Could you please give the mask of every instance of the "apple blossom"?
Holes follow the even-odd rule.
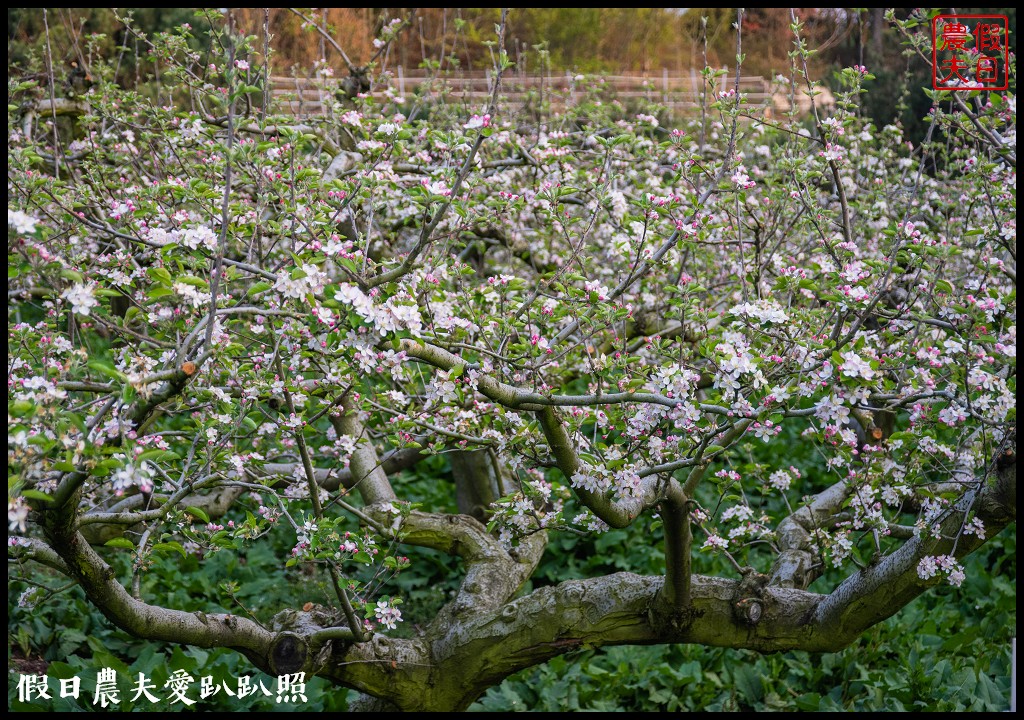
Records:
[[[77,283],[60,295],[71,304],[72,310],[76,315],[89,316],[91,312],[99,303],[95,296],[95,286],[91,284],[87,284]]]

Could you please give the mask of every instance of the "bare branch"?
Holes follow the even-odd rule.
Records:
[[[850,485],[844,481],[840,481],[814,496],[811,500],[779,523],[776,532],[780,552],[769,573],[769,585],[805,589],[821,574],[820,558],[816,557],[813,533],[815,529],[822,527],[826,519],[837,512],[851,491]]]

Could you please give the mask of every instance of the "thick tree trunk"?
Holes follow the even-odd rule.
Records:
[[[489,516],[491,504],[502,495],[500,472],[487,449],[478,451],[456,452],[451,455],[452,472],[455,481],[457,506],[460,513],[469,515],[482,522]]]

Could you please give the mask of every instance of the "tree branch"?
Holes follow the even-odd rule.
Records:
[[[382,460],[380,466],[384,473],[388,475],[410,468],[425,457],[419,448],[403,448],[389,451]],[[314,468],[314,474],[318,484],[328,491],[335,491],[338,487],[353,488],[357,482],[350,465],[350,468]],[[255,477],[282,476],[291,477],[296,467],[296,463],[267,463],[247,471]]]
[[[665,582],[660,599],[663,610],[673,617],[690,609],[691,601],[691,555],[692,537],[688,504],[690,500],[678,484],[673,484],[666,498],[661,504],[661,516],[664,522],[665,536]],[[691,474],[702,472],[702,468],[695,468]]]
[[[360,410],[357,402],[350,391],[342,400],[343,415],[336,421],[338,433],[353,437],[357,443],[350,457],[349,467],[352,474],[352,487],[357,489],[367,505],[396,499],[397,497],[378,458],[376,449],[366,436],[364,425],[359,416]]]
[[[191,613],[154,606],[133,598],[116,579],[114,572],[92,548],[83,536],[74,529],[78,495],[76,491],[67,502],[53,503],[41,512],[43,529],[50,547],[66,566],[66,573],[82,587],[90,601],[116,626],[137,637],[205,647],[226,647],[240,651],[259,667],[268,670],[272,667],[270,650],[275,636],[251,620],[228,614]]]
[[[781,521],[776,529],[777,541],[780,552],[769,573],[769,584],[773,586],[806,589],[822,572],[817,568],[813,531],[822,526],[823,520],[835,514],[852,490],[844,479],[816,495],[806,504]]]
[[[8,547],[8,557],[18,560],[32,560],[58,571],[70,577],[71,572],[67,565],[54,549],[39,539],[19,536],[9,536]]]
[[[477,377],[477,389],[488,398],[509,408],[535,411],[543,432],[558,466],[569,482],[578,470],[579,464],[574,445],[553,406],[552,398],[522,390],[485,375]],[[582,502],[603,521],[613,527],[620,528],[628,526],[645,510],[651,508],[663,498],[667,488],[677,482],[670,478],[666,481],[659,480],[654,469],[646,468],[640,472],[643,479],[638,496],[615,500],[582,488],[575,488],[575,492]],[[461,358],[441,348],[403,338],[400,347],[406,354],[445,370],[466,364]],[[724,446],[741,435],[751,421],[740,421],[726,433],[722,442]],[[686,460],[680,467],[698,464],[701,458]],[[630,392],[621,395],[635,395]]]
[[[466,575],[455,598],[440,615],[445,617],[445,623],[436,618],[431,625],[445,626],[452,617],[474,614],[482,608],[495,607],[507,601],[531,575],[546,545],[546,533],[538,533],[525,538],[517,548],[507,549],[478,521],[469,516],[412,511],[408,516],[397,519],[380,504],[367,509],[368,514],[382,524],[394,527],[402,543],[429,548],[462,558],[466,566]]]
[[[877,563],[851,576],[832,592],[815,610],[813,621],[832,630],[838,638],[848,643],[867,629],[891,616],[927,589],[938,583],[940,578],[922,579],[917,572],[918,563],[924,556],[950,554],[959,559],[971,553],[986,542],[975,535],[960,534],[965,517],[971,511],[984,522],[986,537],[993,537],[1016,518],[1015,436],[1008,444],[1009,454],[997,459],[990,474],[978,491],[965,493],[940,519],[941,535],[937,538],[925,533],[908,541],[897,550]]]

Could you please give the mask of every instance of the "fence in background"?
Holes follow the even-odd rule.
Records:
[[[701,107],[703,75],[695,70],[680,75],[664,70],[659,76],[641,75],[612,75],[534,74],[511,73],[503,76],[501,92],[504,103],[516,109],[548,103],[555,112],[573,106],[588,93],[597,92],[604,100],[617,99],[625,102],[645,100],[658,103],[676,111],[690,111]],[[407,71],[398,66],[392,77],[392,85],[400,96],[409,101],[413,93],[467,104],[482,111],[491,95],[492,75],[491,71],[468,71],[431,77],[424,70]],[[272,77],[274,95],[281,109],[295,115],[320,114],[333,100],[333,89],[339,85],[334,79],[326,82],[292,77]],[[790,110],[789,91],[773,91],[771,82],[762,76],[741,76],[739,86],[745,105],[753,111],[781,114]],[[707,89],[707,105],[715,101],[713,94],[730,91],[735,85],[735,77],[728,74],[717,79],[716,87]],[[802,90],[796,97],[798,114],[803,115],[810,111],[811,100]],[[829,109],[835,105],[834,97],[825,89],[816,99],[818,106]]]

